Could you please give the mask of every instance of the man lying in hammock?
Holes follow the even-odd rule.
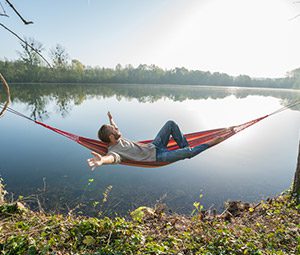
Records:
[[[104,156],[92,151],[94,157],[87,160],[90,167],[93,171],[98,166],[105,164],[115,164],[119,163],[123,160],[143,161],[150,162],[156,161],[161,162],[173,162],[184,159],[193,157],[210,147],[226,139],[225,137],[219,137],[207,143],[190,148],[188,143],[178,126],[174,121],[167,121],[161,129],[154,140],[150,143],[145,144],[137,142],[133,142],[123,137],[122,136],[109,111],[108,116],[111,125],[103,125],[98,132],[98,138],[102,141],[108,144],[108,153]],[[179,147],[179,149],[173,150],[168,150],[167,145],[171,135]]]

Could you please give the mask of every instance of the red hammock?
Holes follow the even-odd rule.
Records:
[[[224,139],[222,141],[226,140],[233,135],[243,130],[272,115],[293,107],[300,104],[300,101],[296,101],[275,111],[272,113],[256,119],[247,122],[243,124],[237,125],[230,129],[226,128],[222,128],[192,133],[185,135],[190,147],[195,147],[195,146],[207,143],[220,137]],[[61,130],[45,124],[41,122],[35,120],[9,107],[6,107],[8,111],[21,117],[25,118],[66,137],[84,146],[85,147],[102,155],[106,155],[108,145],[98,140],[83,137]],[[146,162],[126,160],[121,162],[121,164],[133,166],[148,167],[157,167],[167,165],[172,162]],[[175,141],[171,138],[167,146],[169,150],[175,150],[179,148]],[[142,143],[149,143],[154,140],[146,140],[144,141],[139,141]],[[0,103],[1,106],[4,107],[4,105]]]
[[[239,132],[262,120],[271,115],[267,115],[262,117],[255,119],[240,125],[234,126],[233,129],[222,128],[186,134],[183,136],[185,136],[191,148],[211,141],[219,137],[222,137],[226,139]],[[96,140],[79,136],[50,126],[38,121],[34,121],[35,123],[40,125],[64,136],[84,146],[85,147],[102,155],[106,155],[108,144],[104,143],[99,140]],[[144,167],[157,167],[164,166],[170,164],[170,162],[146,162],[127,160],[120,163],[126,165]],[[175,140],[171,138],[167,146],[168,150],[175,150],[179,148]],[[144,141],[139,141],[142,143],[149,143],[154,140],[146,140]]]

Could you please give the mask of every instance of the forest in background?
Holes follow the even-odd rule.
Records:
[[[45,82],[56,83],[102,83],[147,84],[171,84],[194,85],[228,86],[247,87],[286,88],[300,89],[300,68],[291,71],[287,73],[286,77],[278,78],[252,78],[246,75],[231,76],[225,73],[196,70],[189,70],[183,67],[178,67],[171,69],[163,69],[155,65],[151,65],[141,64],[136,67],[129,64],[124,66],[117,64],[115,68],[98,67],[100,66],[93,67],[85,65],[80,61],[76,59],[71,59],[65,48],[59,44],[52,48],[49,52],[51,67],[45,63],[37,52],[41,53],[45,50],[43,44],[32,38],[24,38],[25,43],[21,42],[21,51],[17,51],[19,58],[15,60],[10,60],[6,59],[0,60],[0,70],[9,82],[20,82],[25,83],[36,82],[41,83]]]

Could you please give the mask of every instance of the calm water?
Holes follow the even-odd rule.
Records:
[[[113,165],[100,167],[91,173],[85,161],[90,157],[90,151],[69,140],[20,117],[7,113],[0,121],[0,140],[1,144],[0,165],[0,174],[4,179],[11,197],[16,199],[19,195],[30,196],[26,201],[34,208],[38,208],[37,197],[45,210],[64,212],[81,204],[75,211],[93,215],[101,210],[106,214],[116,213],[124,215],[130,210],[142,205],[152,206],[158,201],[165,203],[174,212],[190,214],[193,209],[193,201],[199,201],[199,195],[204,194],[200,201],[207,208],[212,206],[221,211],[225,200],[244,200],[252,202],[277,194],[288,188],[292,182],[296,164],[299,137],[300,117],[299,107],[270,117],[192,159],[178,162],[165,167],[152,169]],[[126,85],[15,85],[11,87],[12,97],[11,107],[25,114],[61,129],[84,136],[95,138],[99,126],[108,121],[106,114],[109,109],[124,136],[133,140],[153,139],[165,121],[174,119],[185,133],[236,125],[272,112],[294,100],[300,99],[300,92],[289,90],[249,89],[191,86]],[[108,201],[103,203],[103,192],[108,189]],[[101,203],[93,206],[95,200]]]

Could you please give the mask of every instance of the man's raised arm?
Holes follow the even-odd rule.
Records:
[[[107,113],[109,120],[110,123],[113,127],[114,125],[114,128],[118,130],[118,128],[115,122],[114,121],[112,116],[110,112]]]

